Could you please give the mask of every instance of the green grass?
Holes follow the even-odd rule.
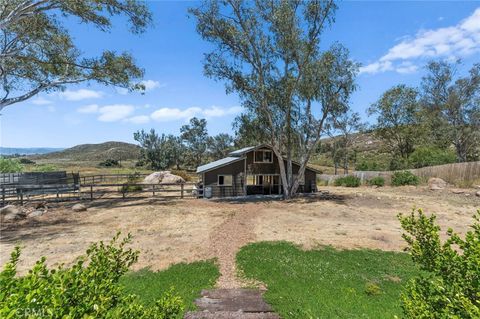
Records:
[[[338,250],[328,247],[323,249],[304,251],[287,242],[260,242],[243,247],[237,255],[237,263],[240,270],[246,278],[258,280],[266,284],[268,289],[264,297],[283,318],[392,318],[396,315],[401,315],[400,294],[403,286],[409,278],[418,273],[407,254],[372,250]]]
[[[128,293],[136,294],[145,305],[153,305],[158,298],[165,292],[169,290],[173,286],[175,293],[182,298],[186,306],[186,310],[194,309],[193,301],[200,296],[200,290],[205,289],[212,288],[219,276],[218,266],[212,261],[201,261],[187,264],[183,263],[173,265],[166,270],[155,272],[146,269],[130,273],[123,277],[121,282],[125,287]]]

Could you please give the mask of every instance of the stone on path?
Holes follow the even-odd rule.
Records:
[[[272,311],[272,307],[263,300],[263,295],[261,291],[253,289],[237,288],[233,289],[224,289],[202,290],[201,297],[195,301],[199,311],[189,312],[183,317],[186,319],[260,319],[279,319],[280,317]]]
[[[444,189],[447,185],[447,183],[442,179],[433,177],[428,180],[429,189],[432,190],[440,190]]]
[[[87,209],[87,207],[83,204],[75,204],[72,208],[73,211],[77,212],[86,211]]]

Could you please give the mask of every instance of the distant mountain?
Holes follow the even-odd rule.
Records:
[[[16,155],[14,154],[23,155],[29,155],[44,154],[61,151],[64,149],[62,148],[16,148],[4,147],[0,147],[0,155]]]
[[[103,161],[108,159],[125,160],[132,160],[140,158],[140,147],[134,144],[122,142],[109,141],[104,143],[96,144],[83,144],[59,151],[42,155],[33,156],[32,159],[42,159],[68,161]]]

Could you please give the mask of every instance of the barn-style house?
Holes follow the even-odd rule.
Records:
[[[279,165],[276,155],[268,145],[254,146],[248,147],[231,152],[228,157],[203,165],[198,167],[196,172],[200,175],[204,191],[204,197],[227,197],[251,195],[270,195],[282,193],[282,188]],[[319,171],[309,167],[306,167],[304,179],[300,183],[298,192],[305,193],[316,192],[316,175]],[[298,174],[299,166],[297,163],[292,163],[293,175]]]

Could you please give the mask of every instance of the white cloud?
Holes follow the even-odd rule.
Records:
[[[158,88],[164,87],[167,85],[165,84],[161,84],[160,82],[152,80],[144,80],[139,83],[143,84],[145,87],[145,91],[149,91]]]
[[[109,105],[101,107],[98,110],[99,115],[97,120],[104,122],[112,122],[121,120],[126,118],[131,115],[134,111],[135,107],[131,105],[121,104],[112,104],[114,105]]]
[[[468,17],[455,26],[441,28],[430,30],[420,30],[415,36],[404,39],[398,44],[389,49],[389,51],[377,61],[360,68],[360,73],[369,73],[371,74],[388,71],[395,71],[401,73],[412,73],[418,69],[413,62],[422,62],[422,60],[437,58],[446,58],[450,59],[461,58],[480,52],[480,8],[477,8],[472,15]],[[409,63],[406,67],[405,63]]]
[[[48,105],[52,103],[52,101],[48,100],[43,97],[38,97],[32,100],[32,104],[39,105]]]
[[[135,124],[144,124],[149,122],[150,121],[150,117],[146,115],[137,115],[139,116],[134,116],[130,118],[126,119],[126,121]]]
[[[172,108],[167,107],[161,108],[155,111],[151,114],[151,118],[156,121],[163,122],[179,120],[188,120],[194,116],[210,118],[217,117],[223,117],[229,115],[239,114],[242,110],[241,106],[237,106],[226,108],[216,106],[212,106],[204,109],[199,107],[191,107],[186,109]]]
[[[91,113],[97,113],[99,109],[99,106],[96,104],[89,104],[91,105],[86,105],[81,107],[77,109],[77,112],[82,113],[90,114]]]
[[[81,89],[77,90],[67,90],[63,92],[59,93],[60,97],[61,97],[69,101],[78,101],[87,99],[91,99],[100,98],[103,96],[103,92],[86,89]]]

